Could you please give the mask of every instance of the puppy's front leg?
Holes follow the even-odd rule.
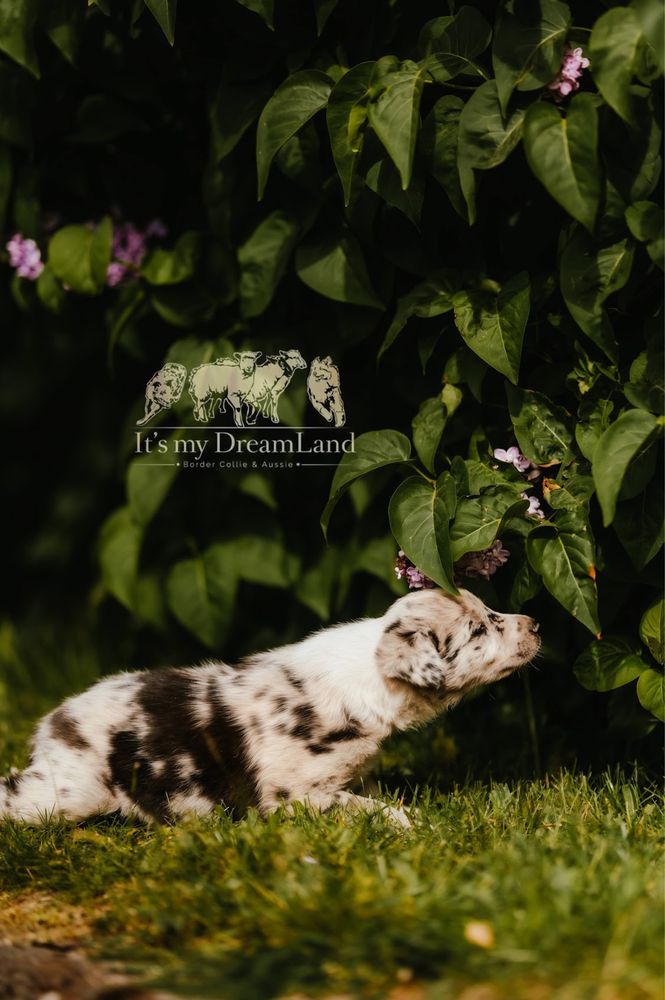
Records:
[[[392,806],[380,800],[358,795],[347,791],[342,790],[329,793],[325,792],[311,792],[304,796],[299,801],[323,812],[335,806],[340,806],[345,809],[356,812],[363,811],[372,813],[377,812],[381,813],[392,822],[404,828],[411,828],[411,823],[407,814],[403,809]]]

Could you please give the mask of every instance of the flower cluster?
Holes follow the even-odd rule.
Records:
[[[509,549],[504,548],[501,540],[497,539],[490,547],[480,552],[471,552],[461,557],[455,565],[456,576],[481,577],[488,579],[496,572],[498,568],[506,563],[510,555]]]
[[[522,499],[528,500],[529,506],[525,513],[530,516],[534,516],[540,519],[545,519],[545,514],[541,508],[539,499],[535,496],[522,492],[520,495]]]
[[[590,64],[589,59],[584,57],[582,48],[573,48],[567,44],[564,51],[561,67],[558,74],[548,85],[548,89],[554,93],[555,98],[559,100],[578,90],[580,85],[579,80],[584,69],[588,68]]]
[[[399,550],[398,556],[395,562],[395,572],[398,579],[405,579],[410,590],[430,589],[436,586],[434,582],[423,574],[408,558],[402,550]]]
[[[522,455],[517,447],[513,446],[507,449],[495,449],[493,453],[495,459],[503,463],[511,464],[520,472],[527,472],[531,467],[531,462],[523,455]]]
[[[9,263],[11,267],[15,268],[18,276],[33,281],[39,277],[44,268],[40,250],[36,243],[33,239],[26,239],[21,234],[15,233],[6,244],[6,248],[9,254]]]
[[[148,241],[153,238],[162,238],[166,236],[168,231],[160,219],[153,219],[143,231],[130,222],[126,222],[114,226],[111,253],[112,260],[107,269],[106,284],[111,287],[115,287],[123,281],[126,277],[134,275],[142,263],[148,249]]]

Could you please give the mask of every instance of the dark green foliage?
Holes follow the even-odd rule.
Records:
[[[59,420],[58,441],[9,485],[21,543],[9,543],[7,574],[48,605],[66,573],[74,596],[87,594],[116,633],[191,654],[192,647],[230,653],[297,637],[320,621],[382,610],[397,589],[390,565],[397,545],[442,587],[455,592],[454,561],[502,540],[512,557],[490,582],[465,581],[497,608],[526,611],[548,624],[559,664],[577,663],[584,685],[604,691],[636,679],[643,731],[662,715],[662,667],[651,639],[639,650],[638,624],[657,596],[662,538],[662,214],[658,185],[661,169],[662,51],[658,0],[622,7],[558,2],[453,5],[445,17],[434,2],[190,2],[36,3],[20,0],[0,13],[0,209],[6,237],[17,231],[38,241],[47,267],[34,284],[4,269],[6,417],[17,430],[32,418],[45,428]],[[133,456],[133,424],[142,413],[142,386],[166,361],[192,368],[229,351],[292,348],[310,358],[331,354],[341,370],[348,425],[356,432],[356,453],[343,457],[331,481],[327,470],[191,472]],[[159,215],[170,231],[116,288],[105,285],[113,225],[130,220],[143,227]],[[560,98],[549,88],[568,46],[582,48],[591,61],[577,93]],[[302,376],[280,403],[283,424],[301,425],[307,404]],[[492,454],[516,444],[540,474],[529,480]],[[152,426],[193,423],[186,390],[167,420],[165,411]],[[545,520],[529,515],[522,491],[542,504]],[[15,613],[20,591],[7,602]]]

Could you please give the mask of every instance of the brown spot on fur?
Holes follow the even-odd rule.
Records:
[[[68,712],[65,708],[61,707],[52,714],[50,722],[51,733],[53,737],[76,749],[88,749],[90,744],[81,733],[77,723]]]

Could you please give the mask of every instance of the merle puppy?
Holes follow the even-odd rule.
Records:
[[[251,656],[235,666],[215,662],[193,667],[118,674],[104,679],[83,693],[69,699],[39,722],[27,768],[0,781],[0,816],[35,822],[53,815],[75,820],[114,811],[162,820],[190,813],[203,814],[220,804],[237,814],[253,804],[265,813],[288,802],[303,801],[322,810],[336,804],[355,809],[386,810],[396,821],[409,825],[403,812],[345,790],[391,732],[423,723],[454,704],[471,689],[500,679],[529,662],[539,650],[538,625],[525,615],[497,615],[467,591],[454,598],[439,590],[424,590],[399,598],[380,619],[367,619],[326,628],[300,642]]]

